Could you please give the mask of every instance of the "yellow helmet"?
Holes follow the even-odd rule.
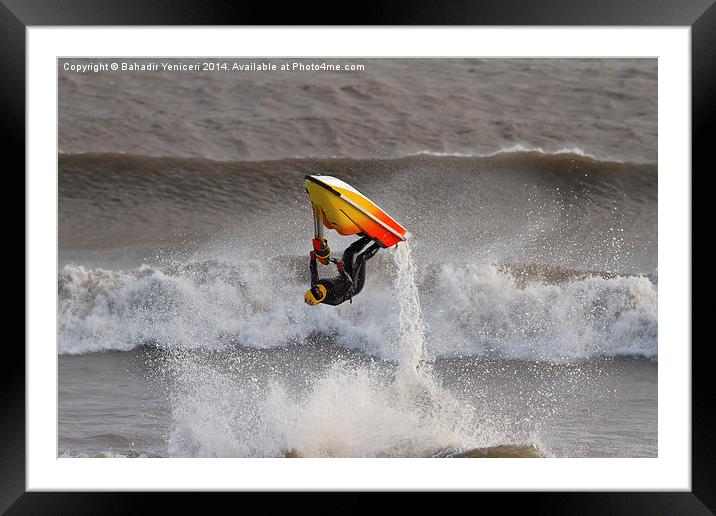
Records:
[[[316,305],[322,302],[326,297],[327,291],[325,286],[319,283],[307,291],[304,298],[305,302],[310,305]]]

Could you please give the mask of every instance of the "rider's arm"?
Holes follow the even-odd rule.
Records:
[[[310,267],[309,265],[311,276],[311,288],[315,287],[318,282],[319,278],[318,274],[316,256],[315,258],[315,253],[311,250],[310,257]]]
[[[340,262],[336,262],[337,267],[339,272],[341,276],[349,285],[353,283],[353,279],[352,278],[345,270],[345,263],[342,261],[338,261]]]

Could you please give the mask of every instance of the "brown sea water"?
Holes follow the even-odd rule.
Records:
[[[59,455],[64,456],[421,456],[452,457],[553,456],[657,456],[656,406],[658,332],[656,59],[315,59],[302,62],[362,63],[365,70],[349,72],[71,72],[58,65],[59,129],[59,269],[58,273]],[[350,305],[310,308],[302,304],[313,223],[301,179],[308,173],[332,174],[354,185],[403,223],[411,232],[410,249],[382,250],[368,264],[365,290]],[[340,251],[351,239],[328,235],[333,248]],[[73,64],[111,62],[99,59],[67,61]]]

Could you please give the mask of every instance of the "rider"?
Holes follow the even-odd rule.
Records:
[[[355,255],[367,245],[372,239],[364,235],[351,245],[343,253],[342,261],[335,261],[339,271],[339,275],[331,278],[319,279],[316,261],[317,257],[324,263],[328,263],[328,255],[324,250],[328,248],[324,241],[314,240],[314,250],[310,254],[311,288],[305,293],[305,302],[310,305],[317,305],[321,303],[332,305],[338,305],[352,298],[362,290],[365,280],[365,262],[375,254],[381,246],[377,242],[356,256]]]

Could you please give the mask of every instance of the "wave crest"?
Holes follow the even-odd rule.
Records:
[[[145,265],[127,272],[67,265],[61,270],[58,281],[59,354],[76,354],[115,350],[125,351],[149,344],[165,348],[221,348],[238,345],[263,349],[310,341],[316,335],[332,336],[338,345],[392,360],[398,358],[400,335],[397,307],[389,281],[382,278],[396,274],[389,263],[377,262],[369,272],[366,288],[354,302],[337,307],[306,307],[301,300],[306,287],[301,277],[278,274],[273,265],[260,260],[244,260],[239,263],[208,261],[159,267]],[[530,280],[508,268],[492,264],[447,264],[424,265],[418,273],[420,301],[426,326],[426,356],[470,355],[530,360],[571,361],[603,356],[633,356],[657,359],[657,286],[646,276],[621,276],[605,277],[589,273],[561,278],[558,282]]]

